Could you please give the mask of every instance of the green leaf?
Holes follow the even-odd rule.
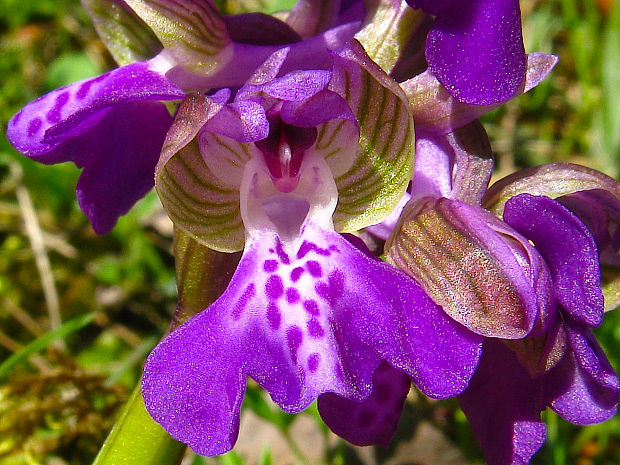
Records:
[[[218,462],[222,465],[244,465],[244,462],[240,456],[233,451],[231,451],[218,457]]]
[[[259,459],[258,465],[274,465],[270,450],[266,445],[262,450]]]
[[[46,75],[45,84],[48,89],[55,89],[86,78],[93,77],[103,72],[89,57],[84,51],[78,53],[70,53],[64,54],[54,59],[46,69]]]
[[[58,328],[48,332],[36,339],[8,358],[0,365],[0,379],[4,378],[14,366],[30,356],[46,348],[53,342],[57,340],[62,339],[91,323],[95,315],[94,313],[89,313],[68,321]]]
[[[603,97],[602,98],[602,117],[604,129],[602,133],[604,146],[612,162],[617,155],[618,150],[620,147],[620,115],[620,80],[620,4],[616,1],[603,36],[602,63],[602,68],[601,72]]]

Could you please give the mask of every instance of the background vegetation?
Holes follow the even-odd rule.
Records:
[[[108,236],[97,237],[78,208],[73,192],[79,172],[73,165],[41,166],[17,154],[4,137],[0,137],[0,465],[45,464],[89,464],[113,423],[118,410],[139,378],[141,363],[166,329],[176,302],[170,227],[154,193],[146,197]],[[484,118],[498,161],[500,176],[524,166],[562,160],[589,165],[617,178],[620,171],[620,8],[617,0],[522,0],[526,50],[558,54],[561,60],[549,79],[531,92],[511,102]],[[0,5],[0,128],[27,102],[62,85],[103,72],[115,66],[77,0],[1,0]],[[467,424],[455,402],[432,402],[411,394],[395,444],[388,450],[361,450],[348,447],[310,420],[311,428],[322,439],[321,462],[338,464],[369,463],[484,463]],[[620,418],[587,428],[577,428],[547,413],[549,427],[547,444],[534,461],[539,464],[620,464]],[[313,463],[293,418],[278,411],[251,385],[245,405],[249,415],[272,425],[274,442],[244,447],[219,459],[208,460],[188,454],[185,464],[222,463]],[[609,313],[597,334],[616,369],[620,369],[620,317],[618,311]],[[449,444],[429,462],[418,454],[402,452],[428,430],[436,444]],[[276,460],[280,441],[291,458]],[[239,2],[220,1],[224,8],[235,12]],[[255,2],[276,10],[279,2]],[[311,408],[304,418],[314,420],[317,414]],[[446,447],[457,458],[445,459]]]

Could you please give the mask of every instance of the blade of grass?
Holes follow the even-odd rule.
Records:
[[[4,378],[14,366],[27,358],[31,355],[44,349],[54,342],[63,339],[70,334],[75,332],[92,322],[95,316],[95,313],[89,313],[68,321],[57,328],[46,333],[25,346],[19,351],[12,355],[0,364],[0,379]]]

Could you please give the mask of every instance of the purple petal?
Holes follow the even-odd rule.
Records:
[[[376,445],[387,447],[396,430],[406,397],[410,389],[411,381],[407,375],[383,362],[375,371],[373,375],[373,392],[367,399],[357,402],[329,392],[318,397],[318,409],[322,418],[332,431],[351,443],[359,446]]]
[[[499,341],[486,338],[481,362],[467,390],[457,398],[482,448],[488,465],[528,465],[532,457],[544,443],[546,434],[544,424],[540,419],[540,412],[545,409],[543,397],[542,383],[536,379],[532,379],[526,370],[522,367],[514,353],[507,348]]]
[[[163,76],[149,69],[149,62],[139,62],[119,68],[95,78],[78,82],[54,91],[36,100],[25,107],[10,120],[7,129],[7,137],[17,150],[34,159],[46,163],[56,163],[73,159],[61,150],[56,150],[60,144],[73,137],[83,134],[97,125],[103,117],[106,110],[115,105],[137,100],[168,100],[181,99],[185,94]],[[142,124],[139,119],[133,125]]]
[[[334,92],[324,90],[302,101],[284,102],[281,112],[283,121],[296,126],[310,128],[331,120],[347,120],[357,125],[357,121],[350,108],[346,100]]]
[[[286,412],[300,412],[321,394],[329,391],[353,400],[363,400],[371,394],[372,375],[382,359],[411,375],[424,392],[435,397],[448,397],[464,390],[477,362],[481,345],[480,338],[452,321],[423,292],[415,282],[385,263],[369,258],[336,233],[322,230],[307,222],[300,240],[290,244],[282,242],[278,236],[265,236],[249,243],[227,290],[211,307],[186,323],[160,343],[148,358],[143,377],[143,394],[148,411],[174,438],[187,443],[198,453],[211,455],[224,452],[232,446],[238,427],[239,406],[243,393],[245,375],[250,376],[269,392],[274,401]]]
[[[305,100],[311,97],[327,87],[331,77],[331,71],[325,70],[298,70],[287,74],[283,77],[274,79],[262,85],[257,86],[257,90],[263,92],[272,97],[286,101],[300,101]]]
[[[594,335],[590,329],[571,322],[566,325],[566,329],[569,341],[579,368],[600,386],[608,388],[617,392],[620,390],[620,382],[618,377],[598,343]]]
[[[567,329],[572,350],[564,358],[557,367],[545,376],[546,397],[552,409],[566,420],[576,424],[583,425],[603,422],[617,413],[619,386],[618,378],[591,332],[588,328],[579,328],[579,325],[570,325]]]
[[[568,208],[578,216],[592,234],[597,244],[601,264],[620,267],[620,228],[616,227],[620,220],[620,199],[613,193],[600,188],[572,193],[555,199]]]
[[[452,179],[453,157],[454,152],[449,143],[444,136],[438,136],[416,131],[416,154],[414,164],[413,180],[411,190],[413,195],[430,196],[437,198],[444,197],[449,198],[452,188]]]
[[[425,13],[433,15],[437,15],[442,11],[451,6],[456,0],[407,0],[407,3],[412,7],[416,9],[422,9]]]
[[[518,0],[472,0],[455,2],[438,13],[427,39],[426,55],[430,70],[454,98],[467,103],[485,105],[507,100],[514,96],[523,85],[526,71],[526,59],[521,32],[521,20]]]
[[[430,71],[427,70],[400,84],[407,95],[412,108],[416,129],[422,129],[439,134],[445,134],[469,123],[483,115],[501,106],[503,102],[498,102],[488,105],[479,105],[464,103],[451,96]],[[523,92],[527,92],[542,82],[559,60],[556,56],[539,53],[527,54],[527,65],[526,78]]]
[[[259,103],[248,100],[243,101],[237,101],[224,106],[218,113],[203,126],[202,131],[206,131],[217,134],[223,135],[242,143],[252,142],[263,139],[269,135],[269,124],[263,106]]]
[[[598,252],[594,239],[586,227],[572,212],[555,200],[542,196],[534,196],[527,194],[519,194],[506,202],[503,216],[505,221],[526,237],[533,242],[549,266],[557,299],[568,313],[577,320],[589,326],[597,326],[602,322],[604,301],[601,289],[601,279]]]
[[[142,62],[119,68],[96,78],[79,82],[52,92],[24,107],[9,123],[6,136],[18,150],[37,161],[44,163],[74,162],[84,170],[78,184],[77,193],[80,206],[91,221],[96,232],[102,234],[109,232],[119,216],[123,214],[153,186],[153,173],[165,135],[172,120],[165,106],[152,100],[169,100],[182,98],[185,94],[164,77],[149,69],[148,63]]]
[[[137,200],[142,198],[154,185],[154,174],[160,151],[172,119],[165,105],[157,102],[132,102],[112,108],[95,128],[85,134],[72,139],[59,146],[57,150],[73,154],[72,159],[79,167],[84,168],[78,182],[76,191],[78,202],[82,210],[90,220],[96,233],[106,235],[114,226],[118,218],[128,212]],[[136,120],[142,124],[136,125]]]

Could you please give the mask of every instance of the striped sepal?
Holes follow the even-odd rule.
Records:
[[[355,151],[348,170],[340,175],[334,169],[339,198],[334,218],[335,229],[342,232],[352,232],[381,221],[391,212],[403,195],[411,179],[414,156],[414,134],[413,121],[407,99],[397,83],[390,78],[368,57],[359,43],[353,40],[351,45],[338,51],[334,56],[333,77],[329,88],[341,95],[348,103],[359,124],[360,130],[359,149]]]
[[[244,244],[244,229],[240,213],[240,198],[238,189],[227,187],[209,170],[200,153],[198,142],[195,138],[191,143],[184,147],[167,162],[158,174],[156,188],[163,204],[175,225],[189,234],[200,243],[217,251],[230,252],[241,250]]]
[[[125,5],[107,0],[81,0],[82,5],[92,20],[101,39],[119,65],[123,65],[153,57],[160,51],[162,47],[158,40],[148,26],[142,21],[130,10]]]
[[[511,197],[525,193],[533,195],[540,195],[555,198],[581,191],[596,189],[606,190],[620,200],[620,185],[612,178],[598,171],[578,165],[558,162],[520,170],[499,180],[490,187],[483,200],[483,206],[498,216],[502,217],[505,204]]]
[[[385,247],[387,260],[417,280],[436,303],[440,305],[454,319],[473,331],[484,336],[512,339],[523,337],[528,334],[538,313],[535,300],[536,296],[531,286],[529,300],[527,295],[528,285],[520,288],[518,284],[527,281],[526,273],[520,269],[518,245],[514,254],[510,250],[508,241],[504,244],[501,236],[488,225],[464,216],[472,216],[475,207],[449,200],[426,197],[410,202],[405,208],[393,235],[388,240]],[[485,214],[492,219],[495,218],[479,208],[480,215]]]
[[[179,64],[190,71],[203,75],[209,75],[230,59],[232,55],[232,44],[223,19],[216,8],[210,0],[126,0],[127,4],[135,11],[137,15],[149,25],[165,47]]]
[[[203,245],[219,251],[228,252],[240,250],[244,242],[244,231],[240,215],[239,194],[238,186],[227,186],[215,176],[206,164],[200,152],[197,134],[207,121],[215,115],[227,101],[228,92],[222,91],[210,98],[197,94],[186,97],[181,105],[166,139],[155,175],[155,185],[163,205],[176,226],[181,229]]]

